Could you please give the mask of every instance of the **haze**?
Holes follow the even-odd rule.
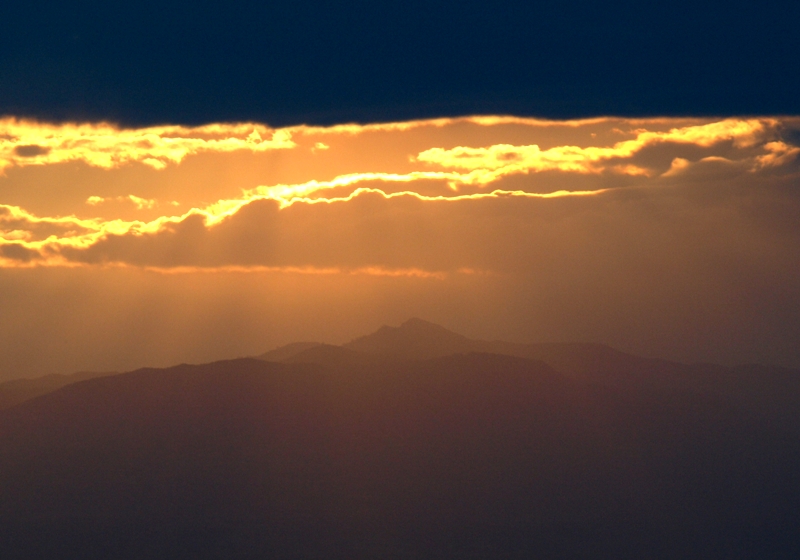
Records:
[[[794,117],[651,119],[599,118],[577,122],[487,116],[366,125],[272,129],[256,122],[124,129],[106,123],[56,124],[5,118],[0,128],[0,379],[87,370],[110,371],[253,355],[298,339],[340,344],[379,327],[418,315],[474,338],[534,342],[573,341],[600,342],[637,354],[688,362],[759,363],[800,367],[800,193],[800,119]]]

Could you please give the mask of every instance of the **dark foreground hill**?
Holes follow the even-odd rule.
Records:
[[[671,388],[590,383],[558,372],[541,361],[479,352],[417,361],[385,358],[361,361],[333,349],[338,365],[272,363],[249,359],[135,372],[79,382],[0,413],[0,556],[4,558],[666,558],[796,558],[800,548],[800,449],[796,434],[719,396]]]

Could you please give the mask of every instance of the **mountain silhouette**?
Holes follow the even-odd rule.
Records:
[[[453,354],[479,350],[479,345],[474,341],[446,329],[438,325],[417,318],[413,318],[396,327],[383,326],[374,333],[356,339],[342,346],[345,348],[366,353],[383,354],[406,359],[422,359],[445,356]]]
[[[31,378],[15,379],[0,383],[0,410],[8,408],[34,398],[51,392],[62,387],[82,380],[116,374],[112,372],[78,372],[70,375],[54,374],[48,375],[37,378]]]
[[[582,383],[613,388],[617,391],[661,393],[673,391],[684,391],[721,398],[730,404],[761,415],[789,430],[800,432],[800,372],[785,368],[765,366],[724,367],[712,364],[688,364],[641,357],[622,352],[603,344],[591,343],[545,343],[523,344],[500,341],[473,340],[430,322],[413,317],[398,327],[383,326],[373,333],[358,338],[341,346],[346,352],[335,350],[332,346],[315,344],[287,345],[259,357],[271,361],[316,363],[322,365],[340,365],[346,363],[374,363],[381,360],[419,360],[471,352],[490,353],[542,361],[561,374]]]
[[[253,358],[113,374],[76,374],[0,384],[0,479],[0,558],[195,558],[674,558],[679,557],[796,558],[800,546],[800,371],[763,366],[726,367],[640,358],[596,343],[528,344],[473,340],[417,318],[396,327],[386,327],[341,346],[310,342],[290,344]]]
[[[800,448],[796,435],[713,394],[638,386],[622,389],[565,375],[541,361],[498,354],[470,352],[421,360],[386,358],[358,362],[356,350],[317,346],[302,351],[324,348],[340,365],[246,359],[138,371],[78,382],[0,412],[0,558],[535,558],[673,558],[677,557],[794,558],[800,550]]]
[[[319,345],[309,348],[286,359],[283,363],[310,363],[314,364],[338,367],[345,366],[352,366],[375,365],[381,364],[391,361],[386,356],[366,353],[339,346],[324,344]]]
[[[289,359],[302,352],[311,348],[321,345],[321,343],[313,342],[295,342],[282,346],[255,357],[266,361],[279,362]]]

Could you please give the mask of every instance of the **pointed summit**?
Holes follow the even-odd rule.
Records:
[[[358,338],[343,346],[352,350],[369,353],[390,355],[407,359],[423,359],[451,355],[457,353],[468,352],[474,349],[475,342],[465,337],[436,324],[417,318],[413,318],[404,322],[398,327],[383,326],[372,334]]]

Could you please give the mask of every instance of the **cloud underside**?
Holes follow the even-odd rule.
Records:
[[[389,197],[376,192],[364,192],[344,202],[292,205],[282,208],[279,201],[264,199],[252,201],[211,226],[203,214],[191,214],[152,232],[105,234],[81,247],[44,240],[36,250],[15,242],[0,246],[2,258],[20,265],[52,264],[78,266],[124,265],[168,271],[193,270],[268,269],[307,273],[356,273],[440,278],[462,272],[537,274],[557,262],[574,261],[574,266],[667,269],[675,266],[704,268],[722,263],[768,270],[800,260],[800,234],[790,225],[800,209],[787,182],[779,181],[762,186],[763,191],[754,197],[748,185],[731,182],[702,190],[674,186],[668,196],[658,196],[646,189],[621,189],[594,196],[545,199],[502,194],[489,198],[429,201],[412,196]]]
[[[159,172],[172,165],[179,174],[181,161],[206,154],[283,152],[309,158],[333,157],[361,134],[400,145],[413,135],[415,151],[387,155],[384,168],[359,168],[361,159],[354,157],[350,171],[327,178],[308,177],[303,181],[262,185],[240,190],[241,195],[194,207],[178,215],[164,214],[148,220],[37,215],[18,205],[0,204],[0,266],[134,266],[168,271],[266,269],[313,273],[357,273],[442,278],[454,273],[506,273],[533,270],[556,258],[596,259],[599,254],[620,265],[633,258],[665,262],[682,247],[685,262],[727,258],[756,263],[766,258],[754,240],[795,250],[798,236],[779,219],[797,210],[796,189],[800,149],[793,144],[797,122],[785,119],[756,119],[677,124],[662,120],[628,122],[609,119],[556,124],[496,117],[314,129],[302,126],[278,131],[251,124],[118,130],[108,125],[50,126],[5,120],[0,138],[0,169],[55,165],[74,160],[109,172],[139,163]],[[133,210],[157,212],[179,202],[139,196],[99,193],[83,199],[87,211],[128,203]],[[498,140],[494,126],[515,126],[508,138],[541,136],[540,143],[500,141],[485,145],[466,145],[457,127],[471,126]],[[559,133],[572,143],[559,143]]]

